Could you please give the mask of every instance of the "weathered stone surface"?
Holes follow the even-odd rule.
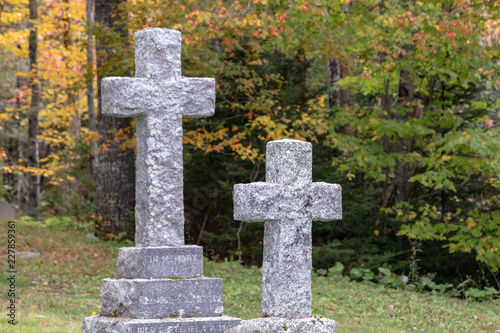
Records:
[[[105,115],[120,117],[136,117],[137,143],[136,200],[136,247],[180,246],[184,244],[183,170],[182,153],[182,116],[190,118],[209,116],[213,114],[215,105],[215,80],[210,78],[185,78],[181,76],[181,33],[174,30],[154,28],[147,28],[135,34],[136,78],[109,77],[102,80],[102,110]]]
[[[175,81],[181,79],[181,32],[174,30],[155,28],[147,28],[134,34],[135,40],[136,77],[143,78]]]
[[[233,195],[234,211],[234,219],[249,222],[276,221],[279,220],[281,213],[279,207],[276,203],[282,201],[281,188],[278,184],[272,184],[265,182],[254,182],[256,183],[244,184],[238,184],[234,185]]]
[[[16,214],[16,212],[15,210],[8,202],[0,200],[0,218],[5,219],[14,219]]]
[[[22,259],[28,259],[38,257],[42,255],[38,252],[17,252],[16,255],[17,258]]]
[[[222,333],[231,328],[240,324],[241,320],[237,318],[233,318],[224,316],[209,318],[179,318],[157,319],[141,319],[119,318],[113,318],[101,316],[93,316],[82,319],[82,333],[176,333]]]
[[[312,245],[311,231],[313,220],[323,221],[341,218],[341,186],[334,184],[312,183],[312,147],[310,143],[294,140],[281,140],[267,143],[266,161],[266,182],[235,185],[233,195],[235,219],[248,222],[265,221],[262,291],[262,316],[289,318],[306,318],[311,316],[311,291]]]
[[[120,278],[134,279],[135,278],[170,278],[174,277],[187,278],[199,277],[203,276],[203,247],[192,245],[175,247],[136,247],[120,248],[117,263],[117,273]]]
[[[342,195],[341,197],[342,190],[341,186],[337,184],[330,184],[322,182],[312,183],[311,194],[311,205],[312,219],[316,221],[326,221],[342,219]]]
[[[194,279],[103,279],[101,285],[101,316],[126,317],[141,319],[179,317],[211,317],[221,316],[223,311],[222,290],[222,279],[212,278],[198,278]]]
[[[181,33],[173,30],[148,28],[135,34],[136,50],[136,78],[111,77],[102,80],[102,94],[103,114],[118,117],[135,117],[137,134],[136,231],[136,247],[120,249],[117,268],[120,279],[103,279],[101,289],[101,315],[84,318],[82,324],[82,333],[155,333],[222,332],[239,324],[241,320],[237,318],[222,317],[222,279],[203,278],[203,255],[201,246],[184,246],[183,170],[182,155],[182,118],[210,116],[214,113],[215,99],[215,80],[205,78],[185,78],[181,76]]]
[[[311,318],[291,319],[271,317],[272,318],[261,318],[244,321],[239,325],[224,332],[227,333],[263,333],[261,332],[272,333],[282,332],[291,333],[336,333],[336,322],[333,320],[325,318]]]

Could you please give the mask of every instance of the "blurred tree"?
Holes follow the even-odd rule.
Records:
[[[38,138],[39,130],[38,118],[40,105],[40,86],[38,74],[38,21],[38,7],[37,0],[29,0],[29,17],[30,21],[29,46],[29,64],[30,68],[29,81],[29,87],[31,91],[31,101],[28,116],[28,142],[27,163],[29,167],[38,169],[40,167],[39,156],[39,142]],[[32,171],[29,177],[29,192],[28,209],[29,215],[38,220],[39,216],[40,196],[40,175]]]
[[[101,79],[108,76],[120,76],[131,75],[130,44],[126,21],[126,13],[123,7],[125,0],[95,0],[95,22],[97,26],[96,38],[97,42],[96,53],[97,57],[98,101],[97,130],[100,136],[98,152],[93,161],[93,171],[96,181],[96,203],[97,231],[106,237],[111,238],[121,233],[126,233],[128,238],[133,239],[134,231],[135,185],[135,162],[134,149],[123,146],[120,139],[115,140],[116,134],[120,133],[126,137],[133,134],[132,118],[125,118],[107,117],[102,114],[101,91]]]

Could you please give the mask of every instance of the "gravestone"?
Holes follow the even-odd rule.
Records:
[[[100,315],[83,318],[82,332],[88,333],[93,332],[112,333],[119,332],[149,333],[158,332],[222,332],[239,324],[240,319],[223,316],[222,289],[222,279],[203,277],[203,254],[202,247],[184,244],[183,172],[182,151],[182,118],[211,116],[214,112],[215,100],[215,80],[208,78],[186,78],[181,76],[181,33],[174,30],[150,28],[135,33],[136,78],[109,77],[102,80],[102,112],[106,115],[118,117],[134,117],[136,121],[137,138],[136,203],[136,247],[119,249],[117,265],[118,279],[103,279],[101,285]]]
[[[42,255],[38,252],[17,252],[16,255],[18,258],[23,259],[28,259],[38,257]]]
[[[261,313],[264,318],[255,319],[243,322],[240,326],[227,331],[232,333],[241,332],[282,332],[336,332],[336,322],[329,319],[311,317],[312,296],[311,291],[312,256],[312,221],[328,221],[342,218],[341,197],[341,189],[340,185],[321,182],[312,183],[312,147],[310,143],[294,140],[281,140],[267,143],[266,160],[266,182],[234,185],[234,219],[249,222],[265,221],[264,242],[264,254],[262,270],[262,296]]]
[[[0,218],[3,219],[7,219],[7,220],[15,218],[16,212],[14,208],[7,202],[2,200],[0,200]]]

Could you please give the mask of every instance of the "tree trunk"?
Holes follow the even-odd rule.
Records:
[[[400,74],[399,90],[398,94],[399,102],[399,108],[403,108],[407,109],[403,116],[402,114],[396,113],[396,118],[401,122],[405,122],[414,115],[415,104],[414,91],[415,89],[413,80],[410,73],[402,70]],[[395,203],[408,202],[411,196],[412,187],[412,183],[409,182],[409,178],[413,176],[412,167],[410,163],[397,159],[394,171],[395,173]],[[412,139],[410,138],[399,137],[398,142],[395,147],[395,152],[402,155],[405,155],[410,153],[412,149]],[[409,47],[403,47],[404,52],[409,52]]]
[[[388,80],[385,85],[385,93],[381,95],[381,105],[386,114],[383,118],[396,120],[403,123],[412,117],[421,117],[415,104],[414,89],[414,83],[409,72],[401,70],[400,75],[400,79],[398,93],[398,108],[403,108],[407,110],[404,113],[394,112],[392,107],[393,99],[389,87],[390,82]],[[413,185],[409,180],[414,174],[414,167],[409,163],[397,158],[394,169],[394,178],[391,184],[389,180],[390,176],[388,167],[384,168],[384,171],[386,179],[384,185],[382,197],[382,208],[386,207],[390,198],[394,197],[394,203],[409,202]],[[398,136],[397,143],[391,143],[391,137],[384,136],[381,141],[385,154],[396,153],[403,155],[409,154],[412,150],[412,139]],[[408,47],[404,51],[409,52]]]
[[[420,117],[422,111],[418,109],[419,105],[415,102],[415,98],[414,94],[415,90],[414,82],[409,71],[401,70],[400,72],[398,92],[398,107],[400,112],[392,112],[392,105],[393,99],[390,93],[389,85],[389,81],[386,82],[385,93],[381,97],[382,107],[387,115],[383,118],[394,119],[401,123],[406,123],[411,117]],[[390,187],[389,185],[389,170],[385,168],[386,178],[382,199],[382,207],[386,206],[390,197],[394,196],[394,203],[408,202],[410,201],[413,185],[409,180],[413,175],[415,171],[413,165],[401,159],[397,159],[395,163],[394,172],[394,179]],[[382,144],[386,154],[393,152],[403,155],[409,154],[412,150],[412,139],[398,136],[397,143],[392,144],[389,137],[382,138]],[[412,49],[412,44],[407,44],[402,46],[402,59],[406,58]],[[410,8],[406,5],[410,0],[402,0],[403,8]],[[382,62],[385,60],[385,54],[380,55]],[[384,1],[380,4],[385,8]],[[409,210],[405,207],[405,213]],[[404,112],[400,111],[404,108]]]
[[[306,57],[304,47],[299,47],[296,57],[298,80],[298,100],[301,107],[302,112],[307,112],[308,106],[309,93],[308,88],[308,72],[309,63]]]
[[[339,60],[335,59],[331,59],[327,61],[328,77],[328,105],[329,109],[336,107],[340,107],[341,104],[340,97],[341,99],[340,88],[336,86],[341,78],[340,65]]]
[[[22,113],[23,102],[21,96],[21,87],[27,85],[25,76],[16,75],[16,88],[17,96],[14,110],[11,117],[3,126],[2,141],[5,146],[5,152],[7,157],[6,164],[11,167],[19,165],[19,160],[21,156],[21,147],[23,147],[20,136],[20,125],[23,112]],[[5,186],[8,190],[6,196],[7,201],[13,204],[16,209],[21,209],[20,192],[17,190],[21,181],[21,176],[14,172],[6,172],[4,169],[3,176],[3,181]],[[28,71],[26,64],[23,62],[18,62],[16,65],[16,72],[20,73]]]
[[[40,104],[40,88],[38,80],[37,65],[37,29],[36,22],[38,18],[37,5],[37,0],[29,0],[29,13],[30,21],[36,23],[30,23],[29,46],[29,63],[30,67],[29,84],[31,91],[31,102],[28,114],[28,142],[27,163],[29,167],[35,168],[39,168],[39,150],[37,137],[39,128],[38,120],[38,116]],[[40,177],[32,173],[29,177],[28,214],[35,219],[39,219],[40,182]]]
[[[106,149],[98,149],[98,153],[92,162],[97,185],[96,192],[96,215],[98,219],[97,231],[109,238],[126,231],[128,238],[133,238],[134,228],[134,221],[133,214],[135,206],[135,158],[133,149],[120,149],[120,143],[114,140],[115,136],[112,131],[119,130],[131,130],[131,118],[120,118],[103,116],[101,108],[101,81],[103,77],[114,75],[125,75],[118,71],[116,66],[120,65],[120,59],[113,58],[113,63],[109,65],[109,55],[113,53],[106,41],[97,35],[97,49],[96,49],[98,72],[98,103],[97,130],[100,136],[99,147],[106,146]],[[124,13],[117,9],[119,5],[126,2],[123,0],[95,0],[95,20],[100,29],[115,29],[124,38],[128,34],[124,24],[120,25],[120,20],[124,21]]]
[[[382,109],[385,111],[385,115],[381,116],[381,118],[386,119],[392,119],[392,112],[393,98],[390,89],[390,81],[386,80],[384,89],[384,93],[380,95]],[[385,177],[385,179],[382,191],[382,195],[381,208],[386,208],[393,193],[395,187],[395,183],[390,181],[390,171],[389,167],[384,167],[383,170]],[[391,153],[393,148],[392,149],[391,138],[388,136],[382,136],[381,143],[385,154],[387,155]],[[383,228],[384,235],[387,235],[387,229],[385,223]],[[380,215],[376,220],[375,224],[378,225],[379,223]],[[381,59],[385,59],[385,54],[380,54]]]
[[[77,108],[78,97],[74,92],[73,86],[74,82],[69,81],[75,79],[69,76],[68,80],[68,86],[66,86],[66,106],[65,104],[66,111],[70,118],[68,131],[69,135],[73,142],[81,136],[81,121],[80,114]],[[71,27],[71,21],[70,4],[69,0],[62,0],[62,4],[63,40],[63,47],[70,55],[71,48],[73,45],[73,39]],[[74,194],[78,192],[78,183],[76,179],[72,178],[64,181],[62,185],[62,201],[65,206],[69,206]],[[69,59],[65,57],[63,60],[68,71],[71,72],[72,70]],[[71,155],[76,159],[77,155],[74,151]],[[72,168],[68,161],[67,166],[68,170]]]
[[[347,91],[340,88],[336,86],[340,79],[344,78],[346,74],[346,69],[343,65],[339,59],[327,59],[328,83],[328,106],[330,110],[333,107],[340,107],[345,105],[348,101],[349,97]],[[354,6],[354,2],[346,2],[344,9],[344,13],[348,16],[350,9]]]
[[[341,107],[347,104],[349,99],[349,95],[347,91],[339,88],[337,85],[340,80],[346,76],[346,69],[338,59],[331,59],[327,61],[328,79],[328,106],[330,110],[333,107]]]
[[[96,124],[96,119],[94,101],[94,92],[93,88],[94,78],[94,52],[93,31],[94,9],[94,0],[87,0],[86,3],[87,32],[87,45],[86,49],[87,53],[87,94],[88,117],[88,128],[89,132],[97,133]],[[92,158],[97,154],[97,140],[91,140],[90,142],[91,146]]]
[[[385,91],[381,96],[381,103],[382,109],[387,113],[381,118],[397,120],[400,123],[404,123],[413,117],[420,117],[421,113],[415,100],[414,94],[415,90],[414,83],[410,72],[401,69],[400,74],[398,92],[398,109],[395,113],[392,105],[394,101],[390,89],[390,82],[386,80],[385,87]],[[413,184],[408,180],[414,175],[415,169],[412,164],[401,159],[397,159],[395,163],[394,172],[394,179],[390,182],[390,175],[388,166],[384,168],[385,180],[383,189],[381,207],[385,208],[388,204],[390,198],[394,197],[394,203],[408,202],[410,201]],[[402,155],[408,155],[412,150],[412,139],[399,136],[397,138],[397,143],[392,143],[390,137],[384,136],[381,141],[385,154],[396,153]],[[406,55],[411,51],[412,45],[403,45],[402,50]],[[380,54],[381,61],[385,61],[385,54]],[[408,213],[408,208],[404,208],[404,212]],[[375,224],[379,224],[379,219],[377,219]],[[401,109],[406,110],[401,113]],[[386,232],[384,227],[384,234]]]
[[[66,88],[67,101],[66,104],[66,109],[70,115],[70,122],[68,131],[71,138],[75,139],[80,137],[81,131],[81,122],[80,115],[76,107],[77,97],[74,92],[72,84],[70,82],[70,86]],[[65,49],[69,50],[73,43],[71,28],[71,24],[69,8],[69,0],[63,0],[63,17],[62,21],[64,22],[63,33],[63,44]],[[67,59],[63,59],[70,72],[72,70],[68,64]]]

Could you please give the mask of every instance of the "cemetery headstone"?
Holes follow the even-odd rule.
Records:
[[[8,202],[0,200],[0,218],[9,220],[10,219],[14,219],[16,214],[16,212],[15,210]]]
[[[119,117],[134,117],[136,121],[137,138],[136,203],[136,247],[119,249],[117,265],[118,279],[103,279],[101,286],[100,315],[83,318],[82,332],[114,333],[119,332],[141,333],[162,332],[176,333],[185,332],[222,332],[239,324],[240,319],[223,316],[222,289],[222,279],[203,277],[203,254],[202,247],[184,244],[183,174],[182,147],[182,117],[208,117],[214,113],[215,99],[215,80],[210,78],[186,78],[181,76],[181,33],[174,30],[154,28],[148,28],[135,34],[136,78],[109,77],[102,80],[102,114]]]
[[[16,255],[18,258],[23,259],[28,259],[38,257],[42,255],[38,252],[17,252]]]
[[[262,270],[262,298],[261,313],[264,318],[245,321],[239,326],[227,331],[232,333],[255,332],[336,332],[336,322],[329,319],[311,317],[312,229],[312,221],[328,221],[342,218],[341,197],[341,189],[340,185],[321,182],[312,182],[312,147],[310,143],[294,140],[280,140],[267,143],[266,160],[266,182],[235,185],[233,195],[235,219],[250,222],[265,221],[264,242],[264,254]]]

